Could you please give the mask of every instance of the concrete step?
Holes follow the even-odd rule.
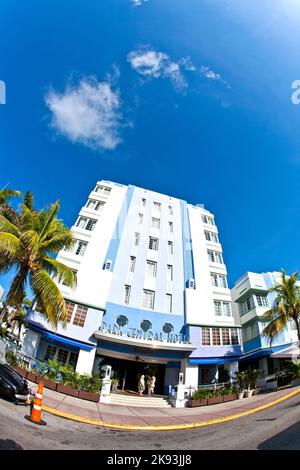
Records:
[[[169,408],[172,406],[168,402],[168,400],[162,397],[148,397],[134,396],[119,394],[111,393],[111,404],[133,407],[159,408]]]

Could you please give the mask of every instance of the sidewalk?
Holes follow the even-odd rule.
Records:
[[[277,391],[256,395],[252,397],[225,403],[201,407],[177,409],[173,408],[150,408],[132,407],[95,403],[72,397],[44,388],[43,397],[43,410],[65,418],[101,426],[132,430],[164,430],[194,428],[231,420],[265,409],[300,393],[300,387],[288,387]],[[33,392],[37,390],[37,384],[31,384]]]

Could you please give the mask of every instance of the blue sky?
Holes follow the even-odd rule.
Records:
[[[97,178],[140,186],[178,197],[193,203],[202,203],[215,214],[231,284],[246,271],[273,271],[283,267],[289,272],[299,269],[299,239],[300,107],[291,102],[292,82],[300,78],[300,2],[296,0],[170,0],[113,0],[67,1],[1,0],[0,80],[5,81],[7,89],[6,105],[0,105],[0,145],[1,165],[0,184],[23,190],[31,189],[35,193],[37,206],[41,207],[57,199],[61,200],[61,216],[70,227]],[[6,277],[0,281],[6,287],[9,281]]]

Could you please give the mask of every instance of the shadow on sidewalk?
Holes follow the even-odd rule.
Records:
[[[13,440],[9,439],[3,440],[5,439],[0,439],[0,450],[23,450],[23,448]]]

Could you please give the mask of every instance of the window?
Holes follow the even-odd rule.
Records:
[[[86,205],[86,207],[92,210],[98,211],[102,211],[105,204],[106,203],[102,201],[98,201],[93,199],[89,199]]]
[[[75,254],[81,256],[83,256],[85,252],[86,248],[88,244],[87,242],[81,240],[77,240],[76,244],[75,245]]]
[[[101,185],[97,185],[95,189],[95,193],[96,192],[102,195],[107,196],[110,194],[111,190],[111,188],[106,186]]]
[[[142,224],[143,220],[143,214],[139,213],[139,224]]]
[[[265,307],[269,306],[268,297],[266,296],[256,295],[257,306],[258,305],[260,307]]]
[[[223,264],[223,260],[222,253],[220,252],[209,250],[207,250],[208,256],[209,261],[212,262],[216,263]]]
[[[248,325],[243,328],[243,334],[244,340],[245,342],[250,340],[256,337],[259,333],[258,326],[257,322],[254,322]]]
[[[66,317],[66,321],[69,323],[71,320],[72,315],[74,310],[75,304],[69,301],[67,301],[65,300],[66,311],[67,311]]]
[[[219,345],[221,344],[220,335],[220,329],[218,328],[212,328],[212,341],[213,345]]]
[[[142,306],[145,308],[153,310],[154,308],[154,298],[155,294],[154,291],[147,290],[143,290]]]
[[[216,233],[208,231],[204,230],[206,231],[204,231],[206,240],[211,242],[218,243],[219,243],[218,235]]]
[[[149,249],[157,251],[158,249],[159,244],[159,240],[158,239],[153,237],[149,237]]]
[[[152,327],[152,325],[150,321],[148,320],[143,320],[140,324],[141,329],[145,332],[149,331]]]
[[[129,268],[129,272],[134,272],[136,260],[136,257],[131,256],[130,259]]]
[[[129,304],[130,293],[131,291],[131,286],[127,285],[125,285],[124,299],[124,303],[127,304]]]
[[[210,328],[202,328],[202,346],[209,346],[211,345],[210,332]]]
[[[231,316],[231,309],[230,302],[224,301],[214,300],[215,315],[220,316]]]
[[[170,294],[166,294],[166,310],[169,314],[172,310],[172,295]]]
[[[173,280],[173,266],[171,265],[167,265],[167,281],[170,282]]]
[[[202,215],[202,219],[203,223],[205,223],[211,225],[215,225],[214,219],[211,217],[204,215]]]
[[[173,222],[170,222],[169,220],[168,225],[168,231],[171,233],[173,233]]]
[[[127,317],[123,315],[119,315],[116,319],[116,322],[118,326],[123,327],[127,325],[128,323],[128,319]],[[128,287],[130,286],[126,286],[124,287]]]
[[[220,316],[222,316],[222,302],[220,301],[216,301],[216,300],[214,301],[215,315]]]
[[[171,255],[173,254],[173,243],[172,241],[168,241],[168,254]]]
[[[173,325],[169,323],[165,323],[162,328],[162,331],[167,334],[171,333],[174,329]]]
[[[157,264],[156,262],[147,260],[146,263],[146,277],[149,278],[154,278],[156,277],[157,269]]]
[[[233,345],[235,345],[239,344],[239,340],[238,331],[236,328],[232,328],[231,331],[231,344]]]
[[[62,349],[58,349],[57,358],[57,362],[58,362],[63,365],[66,364],[68,356],[69,351]]]
[[[97,221],[95,219],[91,219],[84,217],[80,216],[76,224],[76,226],[84,229],[89,231],[93,231]]]
[[[172,216],[173,214],[173,210],[172,206],[168,206],[169,215]]]
[[[134,245],[137,246],[139,245],[140,235],[140,233],[135,233],[134,241]]]
[[[215,287],[228,288],[227,279],[226,275],[223,275],[215,273],[211,273],[211,281],[213,286]]]
[[[151,227],[157,229],[161,228],[160,227],[160,219],[156,218],[154,218],[152,217]]]
[[[225,345],[230,345],[230,337],[229,328],[222,328],[222,344]]]
[[[87,313],[88,309],[87,307],[81,305],[77,305],[77,307],[74,318],[73,323],[73,325],[76,325],[82,327],[84,326]]]
[[[239,303],[239,312],[241,316],[245,314],[249,311],[253,309],[255,307],[254,303],[253,296],[248,296],[243,302]]]
[[[159,212],[161,211],[161,204],[157,202],[153,202],[154,209]]]
[[[77,364],[78,357],[78,353],[74,352],[70,352],[69,361],[68,360],[69,365],[75,369]]]
[[[56,351],[57,348],[55,346],[48,344],[47,347],[46,352],[44,358],[45,362],[46,361],[50,359],[53,359],[55,355]]]

